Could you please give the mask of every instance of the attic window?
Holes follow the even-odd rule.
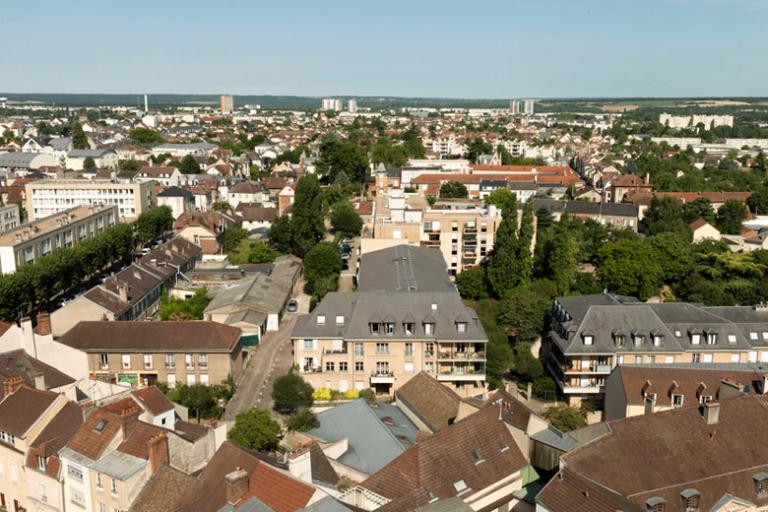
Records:
[[[695,334],[691,334],[691,343],[694,345],[699,345],[700,343],[700,334],[694,333]]]
[[[717,334],[711,332],[706,334],[706,341],[708,345],[712,345],[716,344],[717,340]]]
[[[44,457],[38,456],[37,459],[37,468],[42,471],[45,471],[46,467],[47,459]]]
[[[666,502],[663,498],[657,497],[652,497],[646,501],[646,512],[664,512],[665,510]]]
[[[335,321],[337,325],[343,325],[344,323],[344,316],[342,315],[337,315]]]
[[[385,332],[386,335],[391,336],[394,334],[395,326],[394,322],[388,322],[384,324]]]
[[[663,340],[663,336],[659,334],[654,334],[653,337],[653,346],[657,347],[661,346]]]
[[[465,333],[467,328],[467,323],[465,322],[456,322],[457,332],[461,333]]]
[[[425,322],[424,324],[424,328],[425,334],[431,335],[434,334],[434,330],[435,324],[431,322]]]
[[[584,345],[593,345],[593,337],[590,333],[589,335],[584,335],[583,337]]]
[[[474,462],[476,465],[481,463],[485,461],[484,460],[476,449],[471,451],[472,458]]]
[[[736,335],[734,334],[729,334],[727,337],[728,343],[736,343]]]
[[[95,432],[102,432],[105,428],[107,424],[107,420],[101,419],[96,425],[94,429]]]
[[[376,322],[371,322],[370,324],[369,322],[370,333],[373,335],[379,335],[380,333],[380,324]]]
[[[317,324],[320,325],[325,325],[325,315],[318,315],[317,318]]]
[[[681,335],[681,331],[677,330],[674,331],[674,335],[676,338],[680,338],[682,334]]]
[[[469,488],[466,483],[463,479],[461,479],[453,483],[453,485],[455,490],[457,494],[460,494],[468,490]]]
[[[757,332],[750,332],[750,340],[756,341],[759,339],[758,334]]]
[[[645,336],[637,333],[633,335],[633,340],[634,346],[638,347],[643,345],[644,344]]]
[[[405,334],[408,335],[413,335],[415,331],[415,324],[412,322],[405,322],[403,325]]]
[[[672,394],[671,397],[672,406],[676,408],[681,407],[682,407],[684,400],[684,395],[678,394]]]
[[[696,512],[699,510],[700,500],[700,494],[698,490],[694,489],[687,489],[681,492],[681,496],[683,508],[684,512]]]
[[[509,448],[509,446],[505,443],[500,443],[499,448],[500,446],[500,452],[504,452],[508,450]]]
[[[755,490],[757,498],[764,498],[768,497],[768,473],[764,472],[761,472],[754,475],[753,478],[755,486]]]
[[[433,492],[428,490],[426,494],[427,494],[427,498],[429,503],[433,503],[433,502],[437,501],[438,498],[435,496]]]
[[[762,337],[763,341],[768,341],[768,331],[763,331],[762,333]]]
[[[614,335],[614,339],[616,347],[624,347],[625,343],[625,336],[621,334]]]
[[[436,309],[437,311],[437,303],[432,303],[431,306],[431,310],[435,311]]]

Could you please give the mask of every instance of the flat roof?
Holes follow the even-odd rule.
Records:
[[[87,206],[83,205],[72,208],[44,218],[23,224],[1,235],[0,236],[0,246],[14,246],[26,243],[60,229],[82,221],[94,216],[113,210],[117,220],[117,206],[113,205],[91,205]],[[20,235],[21,239],[16,238]]]

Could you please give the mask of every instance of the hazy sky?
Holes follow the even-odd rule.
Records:
[[[247,0],[129,0],[3,0],[0,11],[3,46],[0,50],[0,92],[161,93],[424,96],[478,98],[618,96],[768,96],[768,43],[766,23],[768,0],[383,0]]]

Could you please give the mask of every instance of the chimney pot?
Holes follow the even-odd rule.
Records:
[[[716,425],[719,421],[720,403],[710,401],[703,404],[702,414],[704,419],[707,425]]]
[[[37,314],[36,318],[37,324],[35,331],[38,335],[50,335],[52,332],[51,324],[50,315],[46,310]]]
[[[249,478],[247,472],[238,466],[236,469],[225,476],[225,481],[227,502],[231,505],[234,505],[240,501],[245,495],[249,486]]]

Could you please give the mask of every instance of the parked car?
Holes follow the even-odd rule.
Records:
[[[298,301],[295,299],[289,299],[286,305],[286,311],[289,312],[296,312],[298,309]]]

